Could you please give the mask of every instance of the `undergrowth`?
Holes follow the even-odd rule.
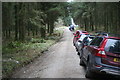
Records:
[[[38,38],[32,38],[29,42],[25,42],[13,41],[9,43],[6,45],[3,44],[2,49],[2,74],[3,78],[6,77],[10,77],[12,75],[13,71],[17,69],[18,68],[22,67],[27,64],[33,61],[34,59],[38,57],[52,45],[57,41],[59,40],[63,33],[63,31],[58,31],[60,30],[56,31],[55,32],[55,33],[50,36],[48,36],[44,39]]]

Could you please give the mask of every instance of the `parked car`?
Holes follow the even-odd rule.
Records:
[[[120,77],[120,37],[106,37],[98,36],[94,38],[87,46],[83,48],[83,51],[82,56],[80,60],[80,65],[85,65],[86,67],[86,75],[85,73],[86,78],[89,78],[94,77],[95,72],[96,73],[107,74],[114,75]]]
[[[75,45],[77,52],[80,44],[81,46],[81,42],[82,43],[84,38],[89,35],[87,34],[81,34],[79,39],[76,41]]]
[[[74,34],[73,43],[74,46],[75,44],[79,38],[80,38],[81,34],[90,34],[86,31],[77,30]]]
[[[83,51],[83,48],[94,39],[95,35],[87,35],[83,40],[81,43],[81,44],[78,45],[78,54],[80,57],[80,59]]]
[[[69,28],[70,31],[74,31],[74,27],[76,27],[74,25],[70,25]]]

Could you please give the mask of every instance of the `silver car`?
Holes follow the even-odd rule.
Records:
[[[85,37],[89,35],[83,34],[81,34],[80,38],[76,41],[75,45],[76,49],[77,52],[79,47],[79,46],[82,42]]]

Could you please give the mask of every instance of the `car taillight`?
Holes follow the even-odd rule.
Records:
[[[103,67],[100,65],[95,65],[95,67]]]
[[[87,46],[85,45],[83,45],[83,48]]]
[[[99,51],[99,52],[94,55],[97,56],[104,58],[106,57],[105,51]]]

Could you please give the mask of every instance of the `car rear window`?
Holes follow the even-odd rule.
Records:
[[[98,37],[94,38],[90,44],[90,45],[95,46],[100,46],[100,45],[103,40],[103,38],[101,37]]]
[[[108,40],[105,46],[105,51],[113,53],[117,53],[120,54],[120,40],[114,39],[108,39]]]
[[[88,35],[82,34],[80,38],[79,39],[79,40],[83,41],[83,39]]]
[[[88,36],[83,39],[83,43],[88,43],[95,37],[89,36]]]
[[[88,38],[93,39],[95,38],[91,36]]]

